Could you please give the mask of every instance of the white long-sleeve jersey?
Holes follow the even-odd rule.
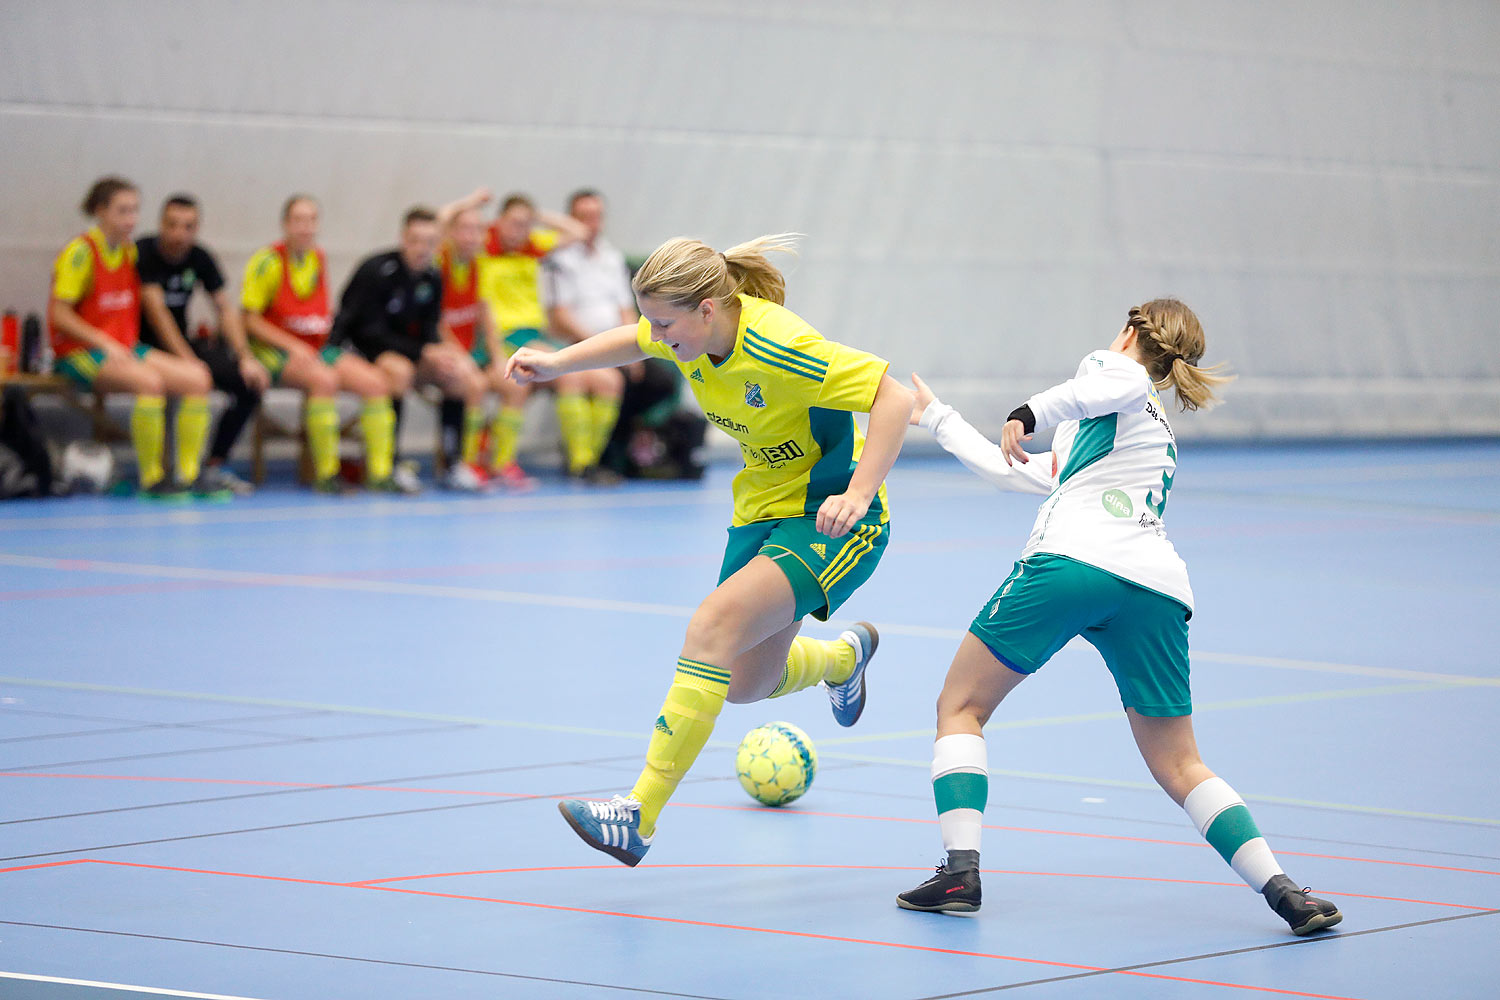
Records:
[[[952,408],[934,399],[920,419],[943,447],[981,477],[1003,489],[1046,495],[1021,558],[1037,552],[1058,554],[1083,562],[1179,601],[1191,610],[1194,603],[1185,565],[1166,536],[1163,515],[1176,470],[1177,446],[1161,400],[1143,366],[1122,354],[1102,349],[1083,358],[1075,377],[1027,399],[1039,429],[1056,426],[1052,455],[1033,455],[1028,463],[1007,464],[1002,449],[979,433]]]

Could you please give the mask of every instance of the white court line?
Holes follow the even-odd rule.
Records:
[[[200,1000],[258,1000],[256,998],[174,990],[106,982],[13,973],[0,971],[0,979],[7,979],[108,989],[161,996],[196,998]]]
[[[207,524],[287,523],[301,521],[344,521],[362,517],[422,517],[483,516],[513,512],[563,512],[596,509],[616,509],[655,506],[720,506],[728,510],[731,504],[723,493],[676,489],[656,489],[609,495],[597,493],[568,496],[505,497],[492,499],[376,501],[368,502],[331,500],[326,504],[255,508],[195,508],[42,518],[38,517],[0,517],[0,531],[83,530],[131,527],[170,527]]]
[[[285,574],[34,556],[0,553],[0,566],[92,572],[249,585],[271,586],[475,600],[483,602],[650,615],[689,619],[697,607],[441,585],[296,574]],[[1480,687],[1500,687],[1500,679],[1396,668],[1193,650],[1191,659],[1207,663],[1352,675]],[[963,629],[882,622],[879,627],[883,634],[958,642],[967,632]],[[825,625],[838,632],[854,622],[835,619]],[[1085,646],[1083,639],[1073,639],[1069,646]]]
[[[1366,466],[1283,469],[1268,473],[1259,469],[1252,478],[1236,481],[1233,475],[1221,476],[1210,475],[1194,481],[1195,485],[1218,489],[1255,485],[1264,486],[1268,479],[1287,485],[1327,485],[1414,481],[1438,478],[1483,478],[1500,476],[1500,463],[1481,461],[1467,462],[1441,462],[1392,465],[1384,463]]]
[[[620,493],[449,500],[356,501],[276,507],[161,510],[57,517],[0,517],[0,531],[83,530],[129,527],[167,527],[206,524],[241,524],[341,520],[395,515],[417,517],[484,515],[509,512],[543,512],[634,508],[661,505],[729,507],[728,501],[720,491],[700,491],[687,488],[657,488]],[[1397,467],[1382,464],[1335,469],[1291,469],[1274,472],[1274,480],[1288,485],[1347,482],[1351,484],[1428,479],[1441,476],[1482,477],[1500,474],[1500,466],[1482,462],[1411,463]],[[967,473],[924,470],[905,485],[907,493],[925,498],[945,493],[964,495],[995,492],[992,486]],[[1318,507],[1339,502],[1341,498],[1263,493],[1236,481],[1233,475],[1201,479],[1195,488],[1206,495],[1246,491],[1252,496],[1296,503],[1317,502]],[[1345,500],[1373,513],[1401,515],[1422,514],[1424,509],[1413,505],[1386,505]],[[1427,516],[1449,515],[1488,523],[1498,516],[1492,511],[1433,508]],[[1265,487],[1266,475],[1257,472],[1255,487]]]

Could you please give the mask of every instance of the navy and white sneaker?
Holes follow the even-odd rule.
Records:
[[[608,802],[572,799],[559,801],[559,810],[572,828],[589,846],[610,855],[628,866],[636,866],[645,855],[653,839],[639,835],[639,801],[617,795]]]
[[[878,647],[879,635],[875,625],[861,621],[839,635],[839,639],[853,647],[855,654],[855,667],[849,678],[842,683],[834,684],[824,683],[831,705],[832,712],[837,723],[844,727],[852,726],[858,721],[866,703],[865,669]]]

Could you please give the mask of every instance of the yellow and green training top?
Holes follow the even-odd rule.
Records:
[[[869,412],[889,362],[877,357],[828,340],[793,312],[775,303],[741,294],[741,316],[733,351],[716,365],[707,354],[689,362],[678,361],[668,345],[651,342],[649,320],[641,318],[636,341],[646,354],[671,360],[679,367],[708,418],[739,442],[745,466],[734,479],[734,525],[815,514],[825,498],[845,492],[865,441],[852,412]],[[883,523],[889,520],[887,494],[883,483],[869,509]]]

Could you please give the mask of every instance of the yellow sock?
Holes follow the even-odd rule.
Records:
[[[793,640],[781,680],[769,697],[773,698],[799,691],[825,680],[835,684],[849,679],[854,669],[856,660],[854,648],[842,640],[819,640],[798,636]]]
[[[315,481],[325,481],[339,472],[338,444],[339,440],[339,420],[334,399],[328,397],[308,398],[305,411],[305,430],[313,462]]]
[[[210,414],[207,396],[184,397],[179,404],[175,426],[177,478],[182,485],[191,485],[197,480],[201,466],[202,456],[210,425]]]
[[[597,464],[604,451],[613,432],[619,416],[620,400],[616,398],[593,397],[590,402],[590,412],[593,435],[591,446],[592,458],[590,464]]]
[[[475,406],[466,406],[464,410],[461,444],[461,458],[464,463],[471,464],[476,462],[479,454],[480,438],[484,422],[484,414],[482,408]]]
[[[588,399],[582,394],[558,394],[556,402],[556,410],[567,455],[569,473],[577,473],[588,467],[591,463],[593,448],[593,437]]]
[[[641,803],[639,831],[644,838],[652,835],[660,812],[708,740],[728,692],[729,673],[711,665],[679,657],[675,674],[648,745],[646,764],[630,795]]]
[[[360,417],[360,422],[365,444],[366,458],[366,482],[379,482],[389,478],[393,472],[395,415],[389,398],[382,397],[365,401]]]
[[[143,489],[148,489],[161,481],[164,476],[163,458],[165,447],[165,399],[158,395],[138,395],[135,399],[130,421],[130,430],[138,464],[139,485]]]
[[[524,420],[524,409],[520,407],[510,407],[502,406],[493,419],[490,430],[493,446],[492,469],[501,469],[515,462],[520,435]]]

